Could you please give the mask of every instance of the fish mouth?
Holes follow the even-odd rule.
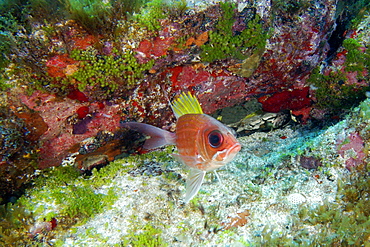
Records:
[[[234,155],[240,151],[241,149],[241,144],[238,142],[236,143],[232,146],[230,148],[227,154],[227,155],[231,155],[234,154]]]
[[[226,159],[223,161],[228,162],[230,162],[241,149],[241,144],[238,142],[235,143],[235,144],[230,147],[227,151],[226,155],[225,156]]]

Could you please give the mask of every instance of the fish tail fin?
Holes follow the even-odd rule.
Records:
[[[203,114],[203,112],[199,102],[198,102],[197,98],[193,96],[190,92],[186,93],[182,93],[179,98],[178,98],[172,102],[171,107],[176,117],[177,118],[178,118],[183,115],[188,114]]]
[[[152,149],[166,145],[176,144],[175,143],[175,134],[170,132],[151,125],[135,122],[126,122],[121,124],[122,127],[126,128],[131,129],[149,136],[151,137],[145,141],[143,148],[148,149]]]
[[[195,169],[190,169],[190,172],[187,178],[186,183],[186,193],[185,197],[184,202],[187,203],[197,194],[201,186],[206,173],[206,172],[201,170]]]

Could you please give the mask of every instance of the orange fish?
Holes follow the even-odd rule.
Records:
[[[214,170],[224,165],[232,160],[241,148],[240,144],[234,136],[233,131],[209,115],[204,114],[197,99],[189,93],[183,93],[178,99],[174,101],[171,107],[177,119],[176,132],[172,133],[144,123],[130,122],[122,123],[124,127],[143,133],[151,137],[144,142],[144,149],[151,149],[166,145],[175,144],[179,153],[173,155],[190,168],[190,173],[186,181],[186,188],[185,203],[189,202],[198,192],[205,176],[206,172]]]

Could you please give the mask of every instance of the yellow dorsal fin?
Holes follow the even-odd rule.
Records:
[[[178,98],[172,102],[171,107],[177,119],[183,115],[188,114],[203,114],[202,108],[201,107],[197,99],[189,92],[187,93],[182,93],[179,98]]]

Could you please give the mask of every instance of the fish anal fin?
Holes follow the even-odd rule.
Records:
[[[197,194],[203,182],[206,172],[201,170],[195,169],[190,169],[190,172],[187,178],[186,183],[186,193],[185,197],[184,202],[187,203]]]

